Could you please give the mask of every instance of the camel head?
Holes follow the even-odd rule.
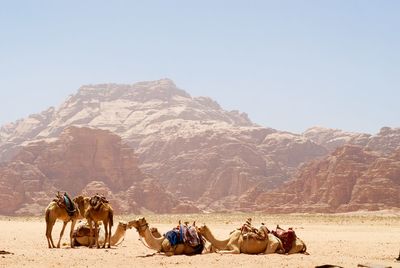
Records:
[[[73,201],[79,205],[80,204],[84,202],[84,197],[81,195],[78,196],[74,198],[73,197]]]
[[[73,200],[77,205],[79,209],[82,216],[83,218],[85,213],[85,212],[89,205],[89,197],[85,197],[81,195],[78,196],[73,199]]]
[[[123,221],[119,221],[118,227],[116,228],[121,229],[125,231],[129,228],[129,229],[133,226],[128,226],[128,223],[127,223]]]
[[[140,231],[144,226],[148,226],[148,224],[145,218],[143,218],[145,217],[141,218],[128,222],[128,228],[132,228],[133,227],[138,231]]]
[[[202,235],[203,235],[210,232],[210,229],[205,224],[199,227],[196,227],[197,232]]]
[[[150,230],[151,234],[156,238],[158,238],[162,237],[162,236],[156,227],[151,227]]]

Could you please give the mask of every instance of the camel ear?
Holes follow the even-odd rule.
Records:
[[[193,223],[193,226],[195,226],[196,222],[195,220]]]

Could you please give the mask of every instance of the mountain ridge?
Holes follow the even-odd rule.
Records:
[[[252,122],[245,113],[224,110],[218,103],[207,97],[194,97],[176,86],[170,78],[153,81],[141,82],[130,85],[114,83],[82,86],[76,94],[71,95],[57,108],[52,107],[40,113],[1,127],[0,132],[0,161],[9,161],[32,144],[40,142],[49,143],[61,139],[64,131],[70,127],[85,127],[108,131],[120,137],[122,141],[131,147],[138,156],[138,166],[142,172],[158,180],[162,188],[173,195],[198,203],[201,209],[221,210],[256,209],[255,204],[258,194],[276,189],[295,176],[303,165],[330,155],[338,148],[348,145],[360,146],[365,149],[386,156],[394,152],[400,143],[400,129],[383,127],[377,135],[348,132],[330,128],[313,127],[300,134],[260,126]],[[253,190],[259,193],[250,196]]]

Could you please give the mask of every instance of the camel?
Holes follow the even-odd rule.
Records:
[[[221,254],[237,254],[241,253],[252,254],[260,254],[281,253],[283,249],[281,241],[272,234],[267,234],[266,238],[262,240],[251,237],[244,237],[241,230],[235,230],[231,232],[229,238],[223,240],[219,240],[215,237],[207,226],[203,225],[204,226],[198,227],[198,231],[206,240],[210,242],[213,247]]]
[[[90,235],[93,235],[93,222],[96,231],[94,233],[95,241],[97,248],[100,248],[99,241],[99,235],[97,231],[98,229],[98,222],[102,221],[104,226],[105,232],[105,238],[103,248],[105,248],[108,241],[108,248],[112,247],[111,246],[111,231],[113,224],[113,210],[111,206],[105,198],[98,195],[96,195],[91,198],[90,197],[89,206],[85,212],[84,215],[89,225],[90,229]],[[92,246],[92,240],[90,240],[89,247],[90,249]]]
[[[89,246],[90,242],[89,240],[90,238],[90,229],[86,221],[82,221],[78,223],[73,235],[74,239],[74,244],[80,246]],[[115,246],[119,244],[123,241],[127,229],[130,228],[126,222],[120,221],[115,232],[114,233],[111,237],[111,246]],[[105,233],[103,228],[100,228],[99,233],[99,243],[104,243],[105,241]],[[94,240],[94,237],[91,237],[92,240]],[[91,242],[94,243],[94,241]]]
[[[157,235],[157,230],[153,230],[151,231],[147,222],[144,217],[139,219],[128,222],[128,226],[133,226],[138,232],[140,237],[143,237],[149,248],[158,251],[156,252],[161,252],[166,253],[164,254],[168,256],[177,255],[193,255],[199,253],[195,247],[192,247],[183,243],[172,246],[167,238],[161,236],[157,238],[152,234],[152,231]]]
[[[78,196],[77,196],[73,199],[74,201],[78,206],[80,213],[80,218],[83,219],[86,211],[88,209],[90,201],[90,199],[89,197],[85,197],[81,195],[80,195]]]
[[[55,248],[55,246],[52,237],[52,230],[55,223],[57,219],[63,220],[63,225],[57,245],[57,248],[60,248],[60,243],[66,226],[69,221],[71,221],[71,226],[70,237],[71,247],[74,247],[73,240],[72,236],[75,224],[77,219],[81,218],[80,210],[74,200],[71,200],[65,192],[63,196],[58,192],[56,196],[57,198],[50,202],[45,211],[46,231],[46,236],[49,248]],[[69,213],[67,211],[66,206],[72,206],[70,207],[75,209]],[[69,203],[66,205],[65,201]]]

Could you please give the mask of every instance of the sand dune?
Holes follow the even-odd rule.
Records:
[[[237,227],[248,217],[252,217],[255,225],[264,222],[271,228],[277,224],[286,227],[294,227],[298,236],[306,242],[310,255],[297,254],[293,255],[280,255],[276,254],[268,255],[221,255],[216,253],[193,256],[178,256],[168,257],[161,255],[150,257],[143,257],[153,251],[145,247],[138,239],[138,235],[135,230],[128,230],[124,241],[120,246],[109,249],[96,249],[80,248],[72,249],[65,243],[69,242],[68,234],[69,225],[62,241],[65,245],[60,249],[48,249],[45,234],[45,226],[44,219],[31,217],[0,217],[1,237],[1,244],[0,249],[14,254],[0,255],[0,267],[154,267],[307,267],[325,264],[334,264],[346,267],[357,267],[357,264],[377,264],[395,267],[400,267],[400,263],[393,260],[398,256],[400,247],[400,212],[387,212],[385,213],[365,213],[328,215],[324,214],[290,215],[234,214],[162,215],[151,215],[146,217],[152,226],[158,227],[160,231],[165,232],[177,223],[179,219],[196,220],[198,224],[206,223],[216,234],[219,239],[227,236],[231,230]],[[58,239],[61,223],[57,222],[53,232],[53,238]],[[117,220],[129,220],[139,217],[136,215],[117,217]]]

